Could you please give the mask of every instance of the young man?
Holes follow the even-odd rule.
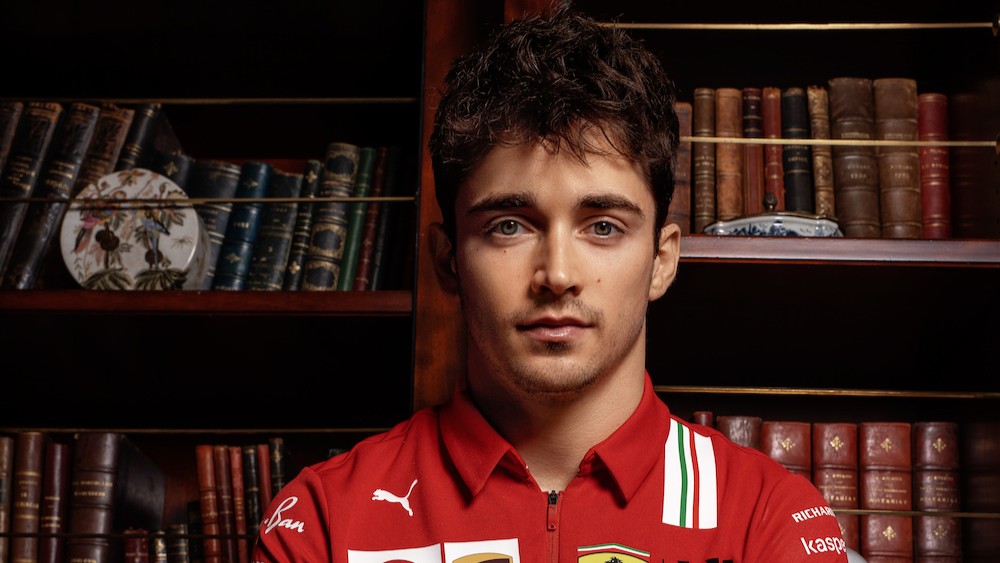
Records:
[[[562,7],[543,17],[532,17],[506,26],[484,49],[457,61],[449,76],[431,140],[437,196],[445,221],[430,233],[440,283],[460,299],[467,329],[467,376],[446,406],[422,410],[387,433],[367,439],[348,452],[304,470],[272,501],[260,530],[254,561],[567,562],[846,562],[845,547],[834,515],[815,487],[757,451],[736,446],[714,431],[673,417],[653,391],[645,366],[647,306],[666,292],[677,271],[680,232],[664,220],[673,188],[672,167],[678,140],[673,87],[656,58],[619,30],[601,26]]]

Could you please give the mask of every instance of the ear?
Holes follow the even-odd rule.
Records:
[[[659,243],[654,261],[648,300],[653,301],[663,296],[667,289],[672,283],[675,277],[679,260],[681,233],[679,226],[670,222],[660,230]]]
[[[458,295],[458,281],[453,246],[446,234],[442,224],[436,222],[429,225],[428,240],[435,273],[441,287],[448,293]]]

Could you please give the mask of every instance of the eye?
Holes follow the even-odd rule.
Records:
[[[491,234],[496,234],[504,236],[515,236],[521,229],[521,224],[515,220],[511,219],[507,219],[496,222],[488,227],[487,232]]]
[[[593,224],[593,229],[595,234],[602,237],[608,237],[614,234],[618,230],[619,230],[617,226],[610,222],[606,221],[600,221]]]

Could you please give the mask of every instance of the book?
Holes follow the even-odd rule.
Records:
[[[995,189],[1000,173],[994,163],[995,151],[988,148],[961,145],[952,147],[950,164],[952,188],[952,229],[954,238],[1000,238],[1000,190]],[[995,113],[994,106],[981,92],[960,92],[949,96],[949,131],[954,142],[992,140],[997,133],[992,121],[987,118]]]
[[[835,203],[835,193],[833,177],[832,146],[818,144],[811,147],[813,188],[814,192],[814,204],[815,214],[827,217],[835,217],[836,212]],[[811,85],[806,88],[806,92],[811,138],[815,139],[826,140],[831,138],[829,106],[829,97],[826,87],[818,85]]]
[[[189,195],[188,191],[196,160],[194,157],[180,152],[167,152],[154,148],[150,153],[147,162],[147,168],[168,178]]]
[[[257,449],[256,445],[243,445],[241,449],[242,461],[245,517],[247,530],[255,535],[261,523],[262,513],[260,481],[260,474]]]
[[[412,214],[405,214],[405,209],[399,202],[382,204],[379,215],[373,250],[369,287],[374,290],[397,288],[405,285],[400,278],[405,274],[403,264],[407,256],[411,254],[411,248],[407,247],[408,234],[413,226],[410,221]],[[384,179],[383,195],[387,197],[395,197],[403,195],[403,183],[399,181],[399,170],[402,160],[402,152],[399,146],[388,146],[387,151]]]
[[[29,198],[33,195],[41,168],[63,109],[62,104],[45,102],[28,102],[20,119],[14,136],[0,182],[0,198],[10,199]],[[27,209],[27,202],[0,202],[0,279],[4,275]]]
[[[731,220],[745,215],[745,206],[743,196],[743,178],[744,170],[742,145],[721,140],[716,146],[715,190],[716,204],[716,218],[721,221]],[[739,88],[716,88],[715,135],[722,138],[742,138],[742,93]]]
[[[167,526],[166,545],[167,563],[191,563],[190,550],[189,530],[187,523],[183,522],[175,522]]]
[[[4,100],[0,102],[0,174],[2,172],[11,148],[12,143],[20,117],[23,113],[24,107],[24,102],[13,100]]]
[[[124,563],[149,563],[149,539],[147,530],[130,528],[124,531],[123,546],[123,559]]]
[[[191,563],[204,563],[204,542],[201,536],[204,532],[201,517],[201,505],[202,501],[199,489],[199,497],[197,500],[189,501],[187,505],[187,520],[186,524],[189,535],[188,547],[189,559]]]
[[[878,145],[876,152],[878,161],[879,181],[881,234],[882,238],[905,239],[921,238],[922,222],[918,147],[914,145],[898,145],[886,146]],[[872,83],[875,112],[875,131],[877,140],[892,141],[916,141],[918,136],[918,113],[917,84],[913,78],[877,78]]]
[[[310,201],[301,201],[298,206],[282,287],[286,291],[296,291],[300,289],[303,275],[305,258],[308,250],[315,204]],[[305,164],[299,197],[303,199],[313,199],[317,191],[323,168],[323,164],[320,160],[309,159]]]
[[[744,169],[743,178],[743,190],[744,214],[751,215],[761,213],[764,209],[765,178],[764,145],[760,144],[742,144]],[[759,87],[743,87],[742,92],[742,132],[744,138],[764,138],[763,125],[762,103],[763,89]]]
[[[675,112],[678,118],[680,139],[677,149],[677,156],[674,173],[674,191],[668,211],[667,220],[678,225],[683,235],[691,234],[692,230],[691,192],[692,188],[692,146],[691,141],[683,139],[692,137],[692,127],[693,107],[691,103],[678,100],[675,104]]]
[[[919,421],[911,423],[913,467],[914,510],[932,512],[957,512],[961,510],[959,463],[960,447],[958,423],[949,421]],[[961,537],[961,522],[957,517],[944,515],[919,515],[914,517],[915,562],[919,563],[928,562],[943,563],[949,561],[957,562],[962,560]]]
[[[925,239],[946,239],[952,236],[951,184],[950,177],[950,155],[948,146],[939,145],[935,146],[920,146],[918,150],[921,206],[921,236]],[[949,141],[948,99],[945,94],[938,92],[927,92],[918,94],[918,141]]]
[[[874,421],[858,423],[859,452],[859,508],[875,510],[910,511],[913,507],[911,439],[911,424],[907,422]],[[882,561],[913,560],[913,537],[912,516],[892,514],[866,514],[861,516],[860,529],[861,555],[871,563]]]
[[[199,508],[198,513],[202,536],[202,560],[206,563],[222,563],[223,546],[220,537],[219,503],[217,493],[216,475],[214,459],[214,444],[197,444],[195,449],[197,476],[199,491]]]
[[[785,209],[784,199],[785,195],[784,180],[783,155],[782,144],[766,144],[764,148],[765,184],[765,197],[769,193],[774,203],[774,211],[781,211]],[[771,86],[762,88],[761,108],[763,136],[768,139],[778,139],[782,137],[781,124],[781,88]]]
[[[270,450],[267,442],[256,444],[257,451],[258,465],[260,476],[259,482],[260,488],[262,516],[266,513],[273,497],[272,486]]]
[[[237,550],[237,560],[241,563],[248,563],[249,559],[250,548],[246,540],[247,530],[245,488],[243,476],[242,453],[242,447],[233,445],[228,447],[229,455],[229,465],[231,473],[231,482],[233,510],[234,533]]]
[[[213,448],[213,465],[215,473],[215,484],[221,551],[222,563],[237,563],[238,559],[237,550],[237,540],[235,536],[235,512],[229,449],[228,445],[216,444]]]
[[[51,200],[28,203],[19,233],[13,246],[1,286],[8,289],[29,289],[34,286],[45,257],[53,246],[70,198],[75,195],[73,189],[99,117],[100,108],[94,104],[72,103],[65,107],[64,113],[53,135],[48,153],[41,167],[34,196]]]
[[[761,422],[760,435],[761,450],[792,473],[800,475],[808,480],[812,481],[812,462],[811,423],[800,421],[766,420]]]
[[[866,78],[846,77],[836,77],[828,81],[828,91],[832,139],[856,141],[860,144],[836,145],[832,146],[836,214],[840,228],[847,238],[879,238],[881,234],[879,203],[879,173],[875,147],[863,143],[875,139],[874,106],[871,80]]]
[[[345,238],[343,256],[338,277],[337,289],[343,291],[352,291],[360,255],[368,201],[351,201],[347,208],[347,219],[348,223]],[[360,148],[357,171],[351,198],[364,198],[368,197],[372,184],[376,155],[376,148],[366,146]]]
[[[7,435],[0,435],[0,561],[8,561],[9,545],[10,519],[13,475],[14,437]]]
[[[297,201],[269,201],[261,212],[259,229],[254,244],[245,287],[250,290],[276,291],[282,289],[299,205]],[[299,197],[303,181],[303,175],[275,169],[271,172],[267,197],[277,199],[291,199]]]
[[[784,144],[782,148],[782,158],[785,194],[785,210],[803,212],[811,214],[815,212],[815,206],[812,176],[811,149],[809,145],[795,144]],[[781,91],[781,107],[782,139],[807,139],[811,137],[809,126],[808,104],[805,89],[798,87],[789,87]]]
[[[216,266],[226,232],[233,204],[231,200],[235,197],[241,171],[240,166],[220,160],[199,160],[195,162],[188,195],[199,200],[206,200],[193,204],[208,233],[210,242],[205,258],[208,264],[208,271],[200,289],[210,289],[215,275]]]
[[[715,428],[714,417],[714,413],[711,411],[701,410],[703,411],[694,411],[692,414],[692,422],[711,428]]]
[[[157,532],[150,535],[148,552],[151,563],[169,563],[167,541],[165,535],[161,532]]]
[[[115,166],[114,171],[128,170],[144,164],[143,159],[147,152],[154,144],[154,139],[160,126],[160,121],[163,109],[160,102],[148,102],[139,105],[133,109],[133,118]]]
[[[365,213],[364,224],[360,238],[360,244],[355,275],[352,285],[352,291],[366,291],[371,289],[371,278],[376,239],[378,231],[378,218],[383,205],[378,199],[367,203]],[[369,197],[378,198],[383,196],[387,161],[389,152],[387,146],[378,146],[376,150],[375,160]]]
[[[358,170],[361,147],[347,142],[332,142],[327,147],[322,178],[316,196],[325,200],[316,203],[313,212],[313,223],[305,262],[301,290],[335,290],[339,283],[340,267],[343,259],[348,223],[348,204],[344,199],[351,196]]]
[[[716,144],[708,142],[696,142],[692,141],[692,197],[693,203],[692,232],[698,234],[704,233],[704,229],[716,221]],[[716,117],[715,90],[706,86],[694,89],[692,107],[692,137],[715,137]]]
[[[100,110],[97,123],[92,138],[85,155],[72,192],[74,196],[89,185],[95,183],[102,177],[113,172],[121,153],[134,116],[134,110],[108,102],[102,102],[99,106]]]
[[[20,431],[14,434],[14,453],[12,491],[11,520],[10,530],[12,534],[38,534],[41,514],[42,490],[42,482],[45,465],[46,434],[38,431]],[[36,535],[20,536],[14,535],[10,541],[9,561],[37,561],[39,539]]]
[[[991,419],[962,423],[960,431],[960,503],[963,510],[969,512],[992,513],[1000,512],[1000,422]],[[1000,560],[1000,519],[990,518],[963,518],[962,523],[962,556],[966,563],[990,563]]]
[[[714,420],[715,424],[715,428],[730,440],[738,445],[755,449],[762,450],[761,435],[762,418],[756,416],[742,415],[716,415]]]
[[[859,519],[858,514],[845,514],[837,509],[857,509],[859,504],[858,430],[855,422],[839,422],[817,421],[812,424],[812,449],[813,483],[836,514],[843,538],[850,548],[860,552]]]
[[[39,531],[42,535],[39,540],[38,563],[62,563],[65,543],[63,535],[68,529],[68,508],[70,500],[70,476],[72,460],[69,443],[53,439],[48,441],[44,458],[45,469],[42,478],[42,492],[40,514]]]
[[[212,290],[245,290],[255,243],[259,230],[264,204],[259,200],[268,195],[272,173],[272,165],[261,161],[247,161],[241,167],[239,179],[234,197],[238,200],[253,200],[251,201],[237,201],[233,205],[217,260],[212,282]]]
[[[287,455],[284,441],[282,437],[278,436],[268,438],[268,443],[270,471],[271,495],[276,495],[284,486],[286,482]]]

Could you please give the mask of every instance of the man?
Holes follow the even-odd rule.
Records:
[[[272,502],[259,533],[254,561],[435,562],[537,561],[758,562],[846,562],[845,547],[835,517],[817,490],[761,453],[732,444],[716,431],[674,418],[653,391],[645,366],[646,308],[668,290],[677,270],[680,240],[678,226],[664,223],[673,185],[672,167],[678,140],[673,87],[656,58],[621,32],[574,14],[565,6],[506,26],[485,48],[456,62],[448,78],[431,141],[437,195],[444,219],[430,234],[437,274],[445,289],[460,299],[467,329],[467,376],[445,406],[423,410],[388,432],[363,441],[347,453],[303,470]]]

